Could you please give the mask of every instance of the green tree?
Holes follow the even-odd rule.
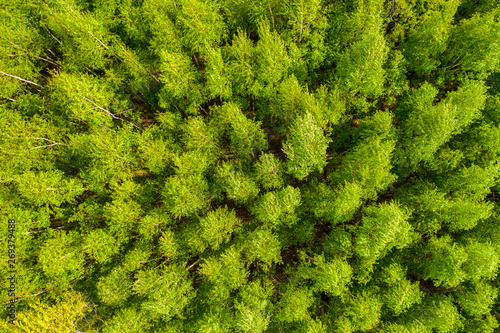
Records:
[[[247,276],[248,274],[241,259],[241,251],[234,246],[227,249],[219,256],[213,256],[205,259],[200,268],[200,273],[209,285],[209,292],[208,296],[210,301],[214,304],[220,304],[229,298],[232,291],[243,286],[247,281]]]
[[[402,145],[398,153],[401,157],[400,164],[414,168],[420,161],[429,161],[437,150],[453,136],[461,132],[481,115],[479,111],[483,106],[485,101],[484,94],[484,86],[481,82],[470,81],[456,91],[449,93],[446,98],[436,105],[433,105],[433,101],[437,94],[438,90],[428,83],[423,84],[419,89],[410,92],[402,108],[408,110],[408,117],[403,126],[403,136]]]
[[[16,323],[3,327],[11,332],[23,332],[27,333],[42,332],[59,332],[63,331],[74,332],[80,332],[81,328],[89,332],[97,332],[100,326],[95,319],[90,322],[88,314],[92,311],[93,305],[87,301],[82,293],[72,291],[64,293],[62,297],[56,297],[54,304],[42,302],[37,302],[32,305],[32,311],[23,312],[18,314]],[[83,322],[85,318],[87,322],[87,325]]]
[[[47,67],[51,63],[55,63],[54,60],[44,54],[43,48],[45,47],[43,38],[37,29],[30,21],[30,17],[36,10],[33,4],[20,1],[13,2],[2,2],[2,10],[0,13],[0,20],[1,42],[0,52],[4,55],[0,63],[2,69],[0,83],[0,96],[4,99],[15,101],[18,95],[22,96],[24,90],[29,90],[30,88],[43,89],[43,82],[40,81],[42,78],[39,73],[42,69]]]
[[[276,305],[276,309],[274,313],[278,321],[285,323],[299,322],[310,318],[310,314],[308,310],[313,304],[314,300],[312,291],[305,287],[294,287],[290,286],[283,292],[282,297]]]
[[[180,29],[179,36],[183,44],[189,47],[193,53],[198,53],[205,56],[210,46],[215,46],[223,40],[225,33],[225,27],[224,22],[219,12],[219,6],[217,2],[211,1],[184,0],[179,2],[180,12],[177,19]]]
[[[371,265],[388,253],[393,247],[402,248],[409,245],[412,240],[412,230],[411,226],[408,222],[410,215],[408,211],[396,203],[392,202],[388,204],[386,203],[377,206],[370,206],[365,209],[361,224],[358,231],[354,249],[356,253],[361,259],[362,270],[361,275],[366,275],[366,270],[370,270]]]
[[[228,126],[229,130],[228,136],[230,141],[230,148],[241,158],[255,157],[257,152],[263,150],[267,150],[268,146],[265,134],[262,130],[259,122],[253,121],[246,116],[236,104],[232,103],[226,103],[218,110],[218,114],[215,115],[219,125]]]
[[[364,33],[359,41],[355,41],[349,50],[344,53],[338,64],[339,85],[346,91],[349,96],[355,96],[359,94],[364,97],[377,97],[382,94],[385,77],[385,72],[383,66],[387,58],[388,49],[383,36],[380,32],[375,30]]]
[[[456,293],[457,295],[457,302],[461,308],[465,310],[470,316],[477,317],[488,314],[491,310],[491,308],[498,294],[498,290],[494,287],[489,284],[484,282],[480,282],[471,286],[469,286],[460,291]]]
[[[145,302],[142,304],[142,308],[149,313],[154,318],[160,317],[167,321],[174,316],[178,316],[182,317],[184,309],[189,303],[194,296],[193,288],[187,277],[187,273],[184,267],[177,265],[169,265],[161,269],[149,270],[141,270],[137,275],[137,279],[134,283],[133,290],[136,294],[145,298]]]
[[[393,263],[388,266],[384,267],[377,278],[377,282],[381,287],[381,298],[385,305],[394,315],[398,316],[405,312],[415,304],[419,304],[425,294],[420,290],[418,282],[413,282],[407,279],[407,273],[405,267],[397,263]]]
[[[205,178],[201,175],[184,175],[180,174],[169,177],[165,183],[162,193],[165,205],[168,210],[174,217],[179,218],[186,216],[192,216],[204,209],[209,205],[209,187]]]
[[[409,31],[406,41],[403,43],[404,55],[407,60],[409,69],[416,72],[419,75],[424,75],[436,70],[440,65],[440,57],[445,51],[448,45],[448,41],[452,26],[453,17],[459,4],[459,1],[450,1],[444,5],[446,10],[431,10],[426,12],[420,22],[414,28]],[[420,47],[424,42],[427,47]]]
[[[61,231],[54,233],[54,237],[46,240],[40,250],[38,259],[45,275],[54,283],[58,284],[60,288],[68,288],[72,280],[78,280],[83,276],[85,260],[79,242],[80,242],[79,235],[74,232],[70,233]]]
[[[133,283],[129,276],[130,272],[123,267],[119,266],[113,269],[109,274],[100,278],[97,284],[97,288],[100,300],[105,303],[111,306],[123,306],[127,300],[132,294],[132,287]]]
[[[460,330],[463,326],[462,318],[449,296],[441,295],[430,295],[425,297],[422,303],[417,306],[412,308],[405,319],[409,321],[413,327],[423,327],[420,329],[426,329],[427,331],[444,332],[456,331]]]
[[[270,299],[272,292],[272,288],[268,285],[262,285],[258,281],[254,281],[243,287],[239,294],[241,300],[235,302],[235,307],[237,311],[235,321],[235,325],[238,330],[242,332],[260,333],[265,331],[269,325],[272,306]]]
[[[268,153],[264,153],[259,156],[259,159],[254,165],[256,177],[260,184],[264,189],[277,189],[282,188],[284,184],[283,167],[282,162],[272,154]]]
[[[500,60],[498,54],[500,49],[499,38],[499,23],[494,17],[494,12],[490,12],[485,15],[477,13],[468,19],[461,20],[452,33],[448,52],[443,57],[446,65],[446,69],[453,70],[458,67],[460,71],[473,74],[471,76],[483,79],[487,77],[497,66]]]
[[[349,183],[358,185],[361,189],[363,198],[375,198],[378,193],[388,188],[390,184],[396,180],[396,176],[391,173],[392,164],[391,157],[395,144],[393,140],[385,140],[383,141],[378,138],[373,138],[375,139],[363,141],[357,146],[343,157],[341,164],[337,171],[328,175],[332,181]]]
[[[230,162],[219,164],[215,171],[218,183],[226,194],[228,199],[234,200],[237,205],[245,204],[256,198],[259,193],[259,189],[254,180],[243,172],[241,167],[237,166]]]
[[[301,180],[308,176],[312,171],[322,172],[326,164],[326,153],[328,147],[329,139],[324,136],[323,130],[319,127],[310,113],[306,113],[303,117],[297,118],[294,122],[290,130],[290,136],[283,144],[283,150],[287,156],[286,168],[288,173],[293,175],[297,179]]]
[[[160,80],[164,83],[160,97],[160,105],[166,108],[170,109],[172,104],[182,103],[183,108],[186,108],[186,111],[193,114],[197,114],[197,108],[206,98],[205,93],[201,84],[201,76],[194,65],[191,61],[189,56],[183,53],[178,52],[171,52],[165,51],[161,53],[161,68],[162,72]]]
[[[438,238],[436,237],[431,238],[426,246],[422,256],[426,253],[430,254],[430,258],[425,260],[420,264],[422,269],[419,274],[425,279],[431,279],[436,286],[455,287],[457,286],[466,279],[466,274],[463,268],[464,263],[468,261],[468,253],[464,247],[453,241],[449,235]]]
[[[255,48],[255,52],[256,66],[255,70],[256,80],[256,91],[258,95],[267,95],[265,91],[270,91],[276,83],[280,81],[286,72],[289,65],[290,60],[287,53],[284,42],[276,31],[272,31],[268,21],[260,21],[258,27],[259,40]]]
[[[0,230],[0,260],[0,301],[6,305],[13,299],[12,270],[16,271],[15,295],[19,322],[8,324],[10,307],[0,309],[1,332],[234,332],[496,332],[500,309],[497,295],[500,242],[499,178],[500,134],[499,0],[366,0],[344,1],[292,0],[172,0],[62,0],[0,1],[0,211],[6,227]]]
[[[370,290],[358,290],[350,295],[348,295],[344,301],[343,299],[339,308],[334,311],[337,318],[334,319],[334,327],[340,331],[351,332],[359,330],[365,331],[370,330],[378,326],[380,322],[381,310],[383,304],[375,293]]]
[[[295,211],[301,202],[300,190],[298,188],[294,188],[289,185],[280,191],[268,192],[261,196],[255,203],[251,209],[257,220],[273,228],[277,228],[283,225],[290,226],[296,223],[298,218]]]
[[[312,279],[314,282],[314,290],[327,293],[328,295],[335,296],[343,295],[347,291],[349,282],[352,278],[353,273],[352,269],[347,262],[336,259],[329,261],[325,261],[323,256],[315,257],[316,262],[316,266],[314,269],[314,274]]]
[[[244,240],[243,250],[246,258],[250,262],[259,261],[263,263],[263,269],[267,270],[274,264],[283,262],[282,260],[281,253],[282,247],[278,238],[274,232],[270,229],[265,227],[261,227],[252,232],[247,239]]]
[[[240,223],[239,219],[236,216],[234,211],[230,211],[225,207],[210,212],[205,216],[200,219],[201,236],[213,249],[217,249],[224,243],[228,241],[234,228],[236,228]]]

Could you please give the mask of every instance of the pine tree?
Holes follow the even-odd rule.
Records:
[[[256,176],[261,186],[265,189],[277,189],[281,188],[284,184],[283,168],[281,160],[280,160],[273,155],[269,153],[264,153],[260,155],[259,160],[254,164]]]
[[[256,198],[259,193],[259,189],[253,179],[241,171],[241,167],[236,166],[232,163],[224,163],[218,166],[215,171],[216,173],[217,181],[222,189],[226,194],[227,198],[233,200],[237,205],[245,204]]]
[[[268,192],[261,196],[255,203],[252,208],[252,212],[255,216],[257,220],[273,228],[277,228],[281,226],[290,226],[296,223],[298,219],[295,211],[301,202],[300,190],[298,188],[294,188],[289,185],[287,187],[279,191]]]
[[[27,311],[19,314],[15,325],[8,325],[8,329],[12,332],[24,332],[28,333],[41,332],[59,332],[63,331],[74,332],[80,332],[81,328],[89,332],[98,332],[100,324],[96,320],[83,322],[91,311],[93,307],[80,292],[66,292],[62,297],[56,297],[55,304],[37,302],[32,305],[32,311]]]
[[[290,130],[290,136],[283,144],[283,150],[287,156],[287,160],[286,165],[288,173],[293,175],[297,179],[301,180],[308,176],[313,171],[321,172],[326,165],[326,151],[330,140],[324,136],[323,130],[318,126],[310,113],[307,114],[295,120]]]
[[[498,56],[500,45],[498,42],[499,36],[499,23],[495,21],[493,11],[485,15],[477,13],[468,19],[461,20],[451,35],[449,50],[444,57],[447,70],[457,70],[457,69],[466,73],[471,73],[473,77],[480,79],[484,79],[493,71],[494,71],[500,60]]]
[[[142,308],[148,313],[150,313],[152,318],[162,318],[167,321],[174,316],[178,316],[182,317],[184,309],[189,303],[194,296],[193,287],[187,279],[187,273],[185,269],[177,265],[171,265],[157,270],[141,270],[137,275],[137,279],[134,283],[133,288],[134,293],[145,298],[145,302],[142,304]]]
[[[382,291],[381,293],[384,304],[394,315],[399,315],[405,312],[415,304],[419,304],[424,296],[423,292],[419,288],[419,282],[412,282],[406,278],[406,269],[399,264],[394,263],[384,268],[380,275],[379,283],[382,285],[382,288],[388,288]]]
[[[239,219],[236,216],[234,211],[230,211],[225,207],[208,213],[206,216],[200,219],[201,237],[215,250],[219,248],[219,246],[228,241],[234,228],[236,228],[240,223]]]
[[[459,4],[458,1],[451,1],[445,5],[445,10],[430,10],[426,12],[419,24],[409,31],[407,38],[403,45],[404,49],[404,55],[408,62],[408,66],[410,70],[415,71],[417,75],[423,75],[428,74],[436,70],[441,64],[439,60],[442,53],[444,53],[448,45],[449,36],[452,29],[452,20]],[[427,44],[425,48],[419,47],[423,43]]]
[[[453,136],[461,132],[480,116],[479,110],[483,107],[485,101],[484,96],[484,86],[479,82],[470,81],[457,91],[449,93],[446,98],[436,105],[433,105],[433,101],[437,94],[438,90],[428,83],[423,84],[419,89],[410,92],[406,102],[402,106],[409,114],[403,126],[404,142],[398,155],[402,156],[400,164],[413,169],[419,162],[430,160],[435,152]]]
[[[450,0],[260,1],[242,0],[108,1],[66,0],[20,1],[0,1],[0,208],[4,221],[0,239],[0,298],[5,305],[15,298],[18,322],[9,324],[10,307],[0,309],[1,332],[257,332],[494,332],[499,328],[498,271],[500,248],[500,212],[498,208],[500,147],[499,0]]]
[[[200,268],[200,273],[208,284],[209,288],[208,300],[214,304],[220,304],[229,298],[232,291],[243,286],[246,282],[248,273],[245,268],[241,259],[241,254],[240,250],[233,246],[224,251],[221,255],[217,257],[213,256],[205,259]]]
[[[239,293],[241,300],[235,302],[235,307],[237,311],[235,321],[236,330],[237,329],[242,332],[259,333],[266,331],[270,321],[270,313],[272,308],[272,304],[269,298],[270,298],[272,291],[269,285],[261,285],[258,281],[254,281],[245,286]]]
[[[412,229],[408,221],[410,213],[396,203],[392,202],[388,204],[382,204],[377,207],[373,206],[367,207],[364,212],[361,225],[358,232],[354,250],[361,260],[361,275],[365,275],[376,261],[381,258],[394,247],[402,248],[408,245],[412,240]]]

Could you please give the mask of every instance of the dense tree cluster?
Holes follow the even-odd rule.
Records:
[[[0,129],[1,291],[0,330],[11,332],[208,333],[353,332],[494,332],[499,327],[500,311],[498,268],[500,261],[500,0],[491,0],[45,0],[0,0]],[[15,219],[17,322],[9,324],[9,308],[8,219]]]

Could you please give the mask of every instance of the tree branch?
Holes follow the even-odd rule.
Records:
[[[43,89],[44,87],[32,81],[27,80],[17,76],[6,73],[2,71],[0,71],[1,74],[6,76],[14,78],[27,83],[37,86]]]
[[[118,117],[114,114],[112,113],[108,110],[98,105],[92,100],[88,98],[85,96],[81,95],[85,100],[91,103],[97,108],[104,112],[113,118],[119,120],[126,122],[137,128],[142,131],[142,129],[133,123],[126,120],[122,118]]]

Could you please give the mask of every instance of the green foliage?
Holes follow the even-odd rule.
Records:
[[[264,153],[260,155],[259,160],[254,164],[256,176],[261,186],[265,189],[278,189],[284,186],[283,169],[282,162],[277,158],[273,155],[268,153]]]
[[[326,151],[330,140],[325,137],[322,129],[318,126],[313,117],[310,113],[306,113],[303,117],[297,118],[290,129],[290,136],[283,144],[283,150],[287,156],[286,168],[288,173],[293,175],[297,179],[301,180],[308,176],[312,171],[321,172],[326,165]]]
[[[361,0],[349,1],[285,0],[174,0],[68,0],[0,1],[0,211],[4,219],[0,239],[0,301],[10,304],[14,280],[18,323],[8,324],[9,307],[1,309],[1,332],[142,332],[146,333],[319,332],[494,332],[499,328],[498,271],[500,260],[500,163],[500,0]]]
[[[177,19],[180,26],[180,34],[182,42],[191,49],[193,53],[205,54],[208,48],[216,45],[220,42],[224,35],[224,24],[222,18],[218,12],[218,7],[216,3],[211,1],[184,0],[179,3],[181,10]]]
[[[0,96],[3,98],[13,98],[34,83],[39,85],[39,72],[46,66],[41,64],[37,64],[36,58],[45,59],[51,61],[50,59],[42,57],[44,44],[42,37],[37,29],[29,23],[30,17],[34,11],[33,5],[29,3],[24,3],[20,1],[13,2],[2,2],[2,11],[0,12],[1,52],[4,56],[0,62],[3,74],[0,80]],[[25,81],[31,81],[31,84]]]
[[[148,312],[154,317],[161,317],[167,321],[174,316],[182,316],[184,308],[188,305],[190,300],[194,297],[193,287],[187,279],[187,272],[183,267],[176,265],[169,265],[160,270],[141,270],[137,275],[137,279],[134,284],[133,291],[146,299],[143,305],[143,309]]]
[[[81,11],[78,5],[74,1],[68,0],[55,0],[45,2],[40,5],[41,15],[46,19],[39,23],[44,27],[43,28],[53,32],[49,35],[61,44],[64,43],[65,49],[62,65],[69,71],[85,71],[87,68],[91,70],[102,70],[110,61],[113,54],[111,50],[113,36],[97,18],[92,13]]]
[[[496,15],[491,12],[485,15],[475,13],[471,18],[462,20],[454,31],[451,37],[449,49],[445,56],[447,68],[453,69],[459,66],[465,72],[471,72],[471,76],[483,79],[495,70],[500,60],[499,55],[500,45],[498,41],[500,28],[498,20],[493,17]]]
[[[165,230],[167,231],[163,232],[159,242],[159,248],[162,252],[162,254],[168,258],[171,258],[176,256],[178,247],[174,237],[174,232],[171,231],[173,230]]]
[[[184,216],[192,216],[201,210],[207,207],[209,201],[208,192],[209,190],[207,182],[203,176],[199,175],[175,175],[168,178],[162,193],[166,207],[171,214],[176,218],[180,218]]]
[[[490,312],[492,304],[494,303],[498,293],[497,289],[487,283],[482,282],[471,286],[469,286],[458,292],[457,293],[457,302],[470,316],[477,317],[488,314]]]
[[[472,184],[476,180],[472,177],[468,177],[466,181],[471,183],[471,187],[474,191],[467,191],[467,185],[462,183],[459,191],[450,195],[454,197],[448,201],[445,192],[439,190],[434,184],[421,182],[417,182],[409,189],[402,189],[398,196],[402,198],[404,203],[415,209],[413,216],[418,231],[425,233],[435,233],[445,224],[451,231],[468,230],[476,226],[478,222],[489,217],[493,206],[489,203],[467,198],[468,195],[474,198],[474,194],[470,195],[471,192],[477,192],[482,197],[485,192],[480,191],[483,185],[479,184]],[[453,187],[454,181],[465,181],[461,176],[457,175],[447,178],[447,182],[443,183],[450,191]],[[491,175],[485,177],[487,182]]]
[[[68,288],[72,280],[81,278],[84,273],[84,266],[85,260],[78,243],[78,235],[74,233],[67,233],[63,231],[53,233],[54,237],[46,240],[40,250],[39,259],[41,267],[45,275],[49,278],[61,288]]]
[[[270,321],[270,313],[272,306],[270,298],[273,289],[265,285],[261,285],[258,281],[254,281],[245,286],[239,293],[241,300],[235,303],[235,307],[237,311],[235,322],[236,327],[240,332],[260,333],[266,330]]]
[[[421,276],[425,279],[431,279],[436,286],[444,285],[446,287],[456,287],[467,277],[462,267],[468,258],[468,254],[465,248],[453,241],[449,235],[438,238],[434,237],[430,239],[426,247],[426,252],[430,254],[430,258],[422,262],[422,267]]]
[[[102,128],[97,132],[88,135],[80,134],[76,134],[71,138],[74,157],[72,158],[80,159],[83,164],[80,168],[81,177],[86,181],[88,189],[104,195],[103,188],[105,184],[117,179],[127,179],[131,177],[134,171],[138,169],[138,164],[136,144],[137,134],[133,130],[131,125],[114,130],[109,130]]]
[[[181,100],[188,105],[190,113],[196,113],[196,106],[203,101],[203,93],[199,82],[200,76],[196,68],[191,62],[189,57],[182,53],[164,51],[161,55],[162,63],[161,69],[162,71],[161,80],[164,84],[163,89],[162,87],[161,103],[163,107],[167,108],[169,104],[178,100]]]
[[[484,94],[484,86],[479,82],[471,81],[456,91],[448,94],[440,103],[433,105],[433,101],[436,97],[438,90],[426,82],[418,89],[410,92],[402,108],[409,113],[403,127],[403,135],[404,139],[400,153],[402,157],[400,163],[413,169],[420,161],[429,161],[435,152],[454,135],[461,132],[476,119],[481,116],[479,111],[483,106],[485,101]]]
[[[286,323],[299,322],[308,319],[310,316],[308,309],[313,305],[313,296],[312,291],[304,287],[292,288],[294,287],[289,287],[284,291],[280,300],[276,305],[277,309],[275,313],[278,321]]]
[[[438,295],[434,296],[427,296],[422,303],[411,310],[407,317],[414,326],[419,327],[418,323],[423,324],[423,328],[441,333],[458,331],[462,328],[463,324],[461,315],[458,312],[450,297],[443,295]]]
[[[200,219],[200,232],[201,236],[213,249],[217,249],[219,246],[228,241],[234,228],[236,228],[240,223],[239,219],[236,216],[234,211],[230,211],[225,207],[208,213],[207,215]]]
[[[106,263],[110,261],[115,254],[119,253],[119,247],[116,240],[107,230],[103,229],[97,229],[91,231],[85,235],[85,253],[89,255],[89,257],[95,260],[100,263]],[[116,246],[109,246],[113,244]]]
[[[378,192],[385,190],[397,178],[390,172],[392,167],[391,158],[391,154],[394,149],[394,141],[390,140],[383,141],[378,138],[361,142],[355,149],[344,156],[340,168],[335,172],[330,174],[331,179],[338,182],[344,182],[352,184],[350,188],[357,186],[361,189],[363,198],[375,198]]]
[[[260,127],[260,122],[255,122],[247,118],[237,105],[232,103],[228,103],[223,105],[219,110],[219,114],[215,116],[220,119],[220,125],[229,125],[230,130],[229,131],[230,148],[241,158],[255,157],[256,153],[261,150],[265,150],[268,148],[268,144],[265,138],[265,134]]]
[[[206,62],[206,77],[207,81],[206,86],[211,98],[215,98],[218,96],[225,99],[229,99],[232,93],[230,77],[228,72],[229,70],[228,66],[227,61],[224,60],[221,50],[217,48],[218,49],[209,49]]]
[[[257,219],[259,221],[275,228],[281,225],[291,226],[297,222],[297,217],[295,213],[296,208],[300,205],[301,199],[299,188],[295,188],[288,186],[279,191],[268,192],[258,199],[252,209],[252,211]]]
[[[238,29],[238,33],[233,38],[231,45],[227,50],[229,59],[228,71],[230,76],[234,79],[233,88],[233,93],[238,94],[244,94],[253,93],[254,89],[255,74],[254,69],[256,67],[255,50],[254,42],[249,38],[247,33],[244,30]]]
[[[230,295],[232,291],[242,286],[247,280],[247,272],[241,259],[241,253],[235,246],[228,249],[218,257],[212,257],[205,259],[200,269],[200,273],[205,277],[206,281],[210,283],[210,294],[209,292],[210,301],[217,303],[225,301]]]
[[[336,259],[332,261],[325,261],[323,257],[316,257],[317,261],[315,269],[315,274],[313,278],[314,284],[314,289],[328,294],[332,296],[339,296],[343,294],[347,291],[349,283],[352,277],[352,269],[347,262]]]
[[[469,240],[469,241],[464,248],[467,253],[467,261],[463,264],[463,269],[468,279],[477,282],[485,278],[490,280],[496,276],[500,257],[492,245],[487,243],[480,242],[473,240]]]
[[[398,316],[407,311],[412,306],[421,302],[424,293],[419,288],[419,283],[417,282],[412,283],[406,276],[406,269],[399,264],[393,263],[383,269],[378,279],[380,284],[383,289],[381,293],[381,297],[384,304],[394,315]]]
[[[63,173],[58,170],[54,170],[50,172],[36,172],[30,171],[23,174],[17,182],[19,194],[23,196],[27,200],[34,206],[50,206],[56,208],[60,206],[64,203],[71,203],[75,202],[75,197],[83,193],[84,188],[80,180],[66,178]]]
[[[71,331],[78,331],[85,328],[84,319],[88,320],[86,316],[92,309],[92,305],[86,301],[84,295],[78,292],[66,292],[60,297],[56,297],[54,304],[37,302],[32,305],[31,311],[23,312],[17,315],[17,321],[13,324],[8,325],[10,332],[23,332],[27,333],[42,332]]]
[[[264,114],[268,114],[276,119],[273,123],[277,132],[282,133],[288,132],[289,128],[298,117],[305,116],[309,112],[316,121],[319,126],[323,128],[328,124],[338,124],[340,115],[344,111],[343,106],[337,91],[328,91],[326,87],[322,86],[313,94],[302,86],[294,75],[291,75],[281,81],[277,88],[277,94],[271,97],[269,107],[263,110],[259,110]]]
[[[355,96],[359,94],[364,97],[377,97],[382,94],[385,77],[385,72],[383,66],[387,58],[388,49],[382,34],[376,31],[369,31],[362,35],[359,41],[354,42],[350,49],[343,54],[338,64],[339,85],[347,92],[349,96]]]
[[[263,262],[263,269],[267,270],[273,264],[282,262],[281,253],[281,245],[277,236],[273,233],[271,229],[263,227],[255,230],[245,241],[244,252],[247,259],[251,262],[257,260]]]
[[[58,103],[58,107],[70,116],[86,123],[94,130],[103,126],[111,127],[113,123],[113,119],[120,118],[115,115],[116,112],[126,108],[126,105],[120,105],[120,102],[110,86],[107,82],[88,75],[60,73],[52,82],[51,88],[54,99]]]
[[[272,31],[268,21],[261,21],[258,26],[258,30],[259,40],[255,48],[256,70],[255,68],[257,91],[261,90],[264,92],[271,89],[274,84],[278,82],[285,74],[290,61],[286,51],[285,45],[279,35],[274,31]]]
[[[394,247],[401,248],[405,247],[411,242],[412,234],[412,230],[411,225],[407,221],[410,216],[408,212],[401,208],[398,204],[392,202],[388,204],[382,204],[377,207],[373,206],[367,207],[364,212],[365,214],[362,219],[362,223],[359,230],[354,249],[367,269],[380,258],[381,258]]]
[[[190,117],[182,128],[183,130],[183,134],[182,138],[186,149],[205,156],[209,159],[216,159],[219,154],[219,139],[220,134],[218,130],[209,124],[201,117]],[[190,160],[194,157],[190,156]]]
[[[113,333],[117,333],[125,330],[131,332],[136,333],[143,332],[152,326],[148,319],[143,312],[139,311],[133,307],[126,307],[128,308],[123,308],[110,319],[106,324],[106,330]]]
[[[238,204],[244,204],[254,199],[259,194],[259,189],[257,185],[253,180],[253,179],[246,175],[238,168],[231,163],[226,162],[219,165],[216,169],[216,175],[221,187],[229,199],[234,200]]]
[[[450,1],[449,7],[444,11],[428,11],[424,16],[419,24],[409,31],[407,38],[403,45],[404,49],[404,55],[407,60],[409,69],[414,71],[419,75],[427,74],[437,69],[440,64],[439,58],[447,48],[448,41],[452,24],[453,16],[458,6],[459,1]],[[420,47],[424,42],[427,47]]]
[[[97,285],[98,290],[100,299],[105,303],[111,305],[123,305],[127,299],[131,296],[132,292],[131,288],[132,282],[129,277],[129,272],[122,267],[117,267],[108,274],[100,279]]]
[[[382,303],[379,299],[378,296],[371,291],[363,290],[359,290],[348,296],[345,301],[342,301],[341,307],[337,310],[339,317],[336,318],[335,323],[336,328],[340,331],[347,332],[354,332],[358,330],[364,331],[372,329],[378,325],[380,321]]]

